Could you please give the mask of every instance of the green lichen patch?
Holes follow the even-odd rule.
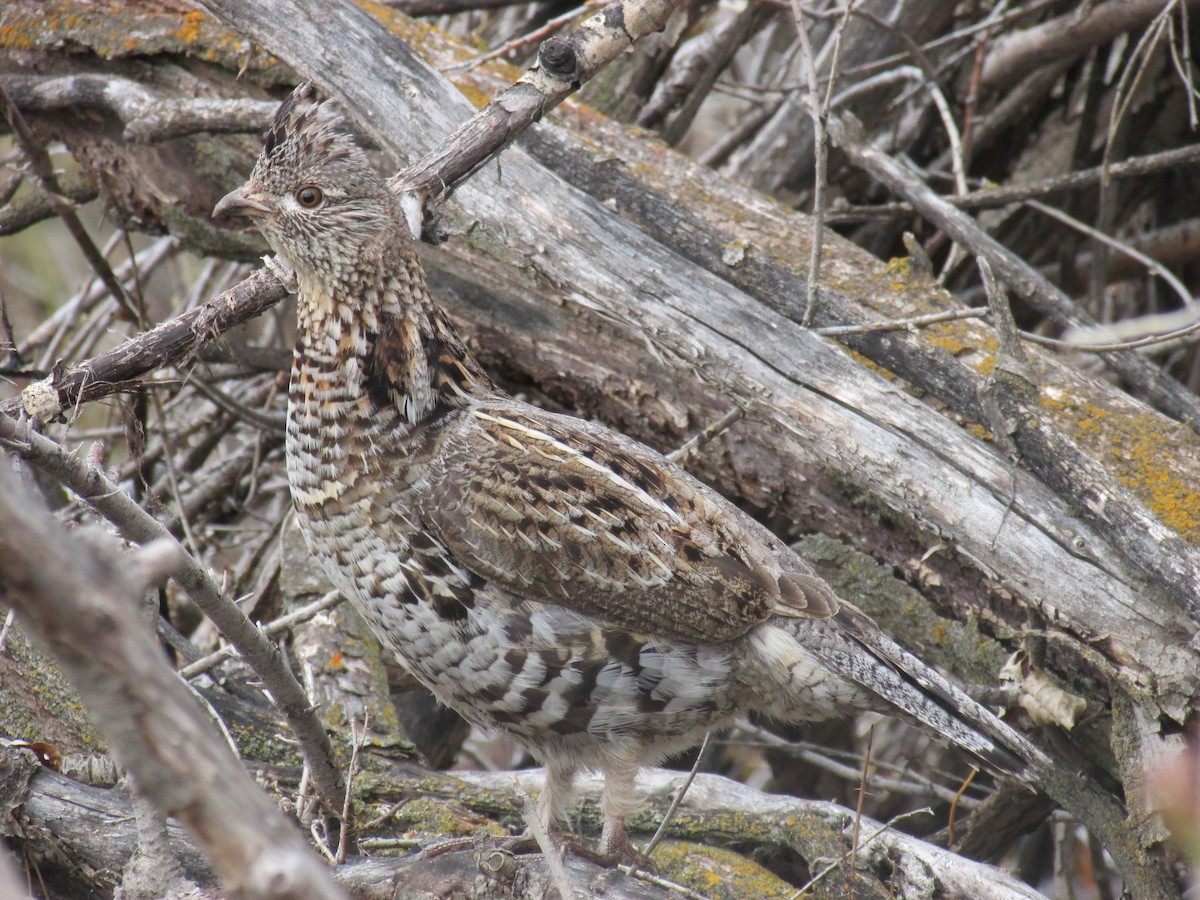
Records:
[[[29,742],[42,742],[54,745],[61,755],[84,755],[102,753],[106,747],[95,731],[79,697],[57,667],[30,644],[16,624],[7,634],[0,664],[0,735]],[[29,677],[29,673],[37,673],[37,678]]]
[[[507,836],[508,832],[494,821],[471,811],[462,805],[447,799],[435,797],[419,797],[404,803],[394,805],[382,826],[390,833],[402,832],[414,835],[428,835],[446,838],[465,836]]]
[[[796,888],[779,878],[757,863],[737,853],[724,849],[678,840],[666,840],[654,851],[653,860],[664,878],[693,889],[711,900],[773,900],[794,896]]]
[[[914,651],[980,683],[988,683],[996,677],[1009,653],[1005,648],[980,630],[975,620],[960,622],[939,616],[921,594],[873,559],[823,535],[814,535],[801,540],[795,547],[841,595],[851,599],[880,624],[886,633],[895,635]]]

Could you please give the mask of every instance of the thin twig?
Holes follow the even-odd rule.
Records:
[[[657,829],[643,852],[648,859],[666,834],[666,829],[694,781],[703,761],[710,742],[711,732],[706,732],[695,759],[686,779],[673,798]],[[630,867],[628,874],[635,875],[638,870],[636,861]]]
[[[743,721],[739,723],[738,730],[754,737],[754,740],[731,740],[726,742],[734,746],[759,746],[775,748],[848,782],[862,779],[857,754],[803,742],[788,741],[761,727]],[[948,788],[916,773],[907,767],[877,759],[874,781],[877,788],[892,794],[900,794],[928,799],[932,797],[944,802],[953,800],[958,781],[955,781],[955,788]],[[975,797],[963,798],[964,808],[972,808],[982,801]],[[896,775],[906,775],[907,779],[882,775],[880,771],[888,771]],[[839,755],[847,761],[842,763],[837,759]],[[947,773],[935,772],[941,776]]]
[[[834,93],[844,31],[854,4],[850,1],[833,34],[833,49],[829,80],[824,98],[820,96],[816,59],[799,0],[791,0],[797,35],[804,52],[804,68],[809,94],[808,108],[812,122],[814,149],[813,226],[806,291],[806,305],[800,324],[806,328],[811,326],[817,303],[824,229],[824,217],[827,183],[828,137],[826,124]]]
[[[986,318],[990,310],[986,307],[971,307],[962,309],[955,309],[902,319],[886,320],[856,325],[828,326],[815,329],[816,333],[824,336],[837,337],[860,334],[877,333],[900,330],[909,330],[937,323],[972,318]]]
[[[13,330],[9,319],[8,308],[5,295],[0,290],[0,372],[8,373],[19,369],[22,365],[22,357],[18,349]]]
[[[963,144],[958,126],[948,103],[938,84],[930,78],[923,78],[923,83],[939,114],[948,142],[956,193],[961,196],[968,192]],[[951,248],[938,279],[939,284],[944,283],[945,279],[965,255],[965,251],[956,241]]]
[[[955,794],[954,799],[950,805],[948,820],[948,830],[947,845],[953,847],[954,845],[954,835],[958,805],[959,800],[974,780],[980,771],[976,768],[972,768],[971,772],[963,782]]]
[[[1149,271],[1163,280],[1174,290],[1183,306],[1193,306],[1196,301],[1192,294],[1177,277],[1153,258],[1064,212],[1035,200],[1027,200],[1025,205],[1088,236],[1093,240],[1112,248],[1142,264]]]
[[[1181,3],[1179,7],[1181,26],[1177,27],[1173,17],[1169,21],[1170,38],[1168,42],[1172,61],[1177,75],[1184,86],[1188,102],[1189,118],[1189,127],[1194,131],[1200,122],[1196,104],[1197,92],[1194,81],[1193,64],[1190,42],[1190,25],[1188,21],[1188,3]]]
[[[691,454],[701,449],[743,417],[747,411],[744,406],[738,405],[727,412],[719,419],[694,435],[680,447],[668,454],[668,459],[678,464],[683,464]]]
[[[1094,343],[1077,342],[1072,340],[1057,339],[1023,331],[1019,334],[1023,340],[1040,345],[1068,351],[1099,353],[1141,349],[1147,347],[1181,340],[1190,336],[1200,336],[1200,320],[1183,327],[1122,342]]]
[[[1110,107],[1100,168],[1101,172],[1096,217],[1099,232],[1108,232],[1113,223],[1115,201],[1109,172],[1117,135],[1135,98],[1140,95],[1139,88],[1150,67],[1150,62],[1166,31],[1165,25],[1179,0],[1170,0],[1143,33],[1130,55],[1113,91],[1114,99]],[[1088,285],[1088,293],[1093,311],[1100,311],[1107,278],[1108,244],[1094,239]]]
[[[976,210],[993,209],[1028,200],[1050,196],[1054,194],[1090,188],[1105,175],[1099,166],[1023,184],[1008,186],[988,186],[965,195],[943,197],[946,202],[961,210]],[[1114,180],[1141,177],[1163,171],[1200,165],[1200,143],[1133,158],[1111,165],[1107,174]],[[914,208],[911,203],[898,202],[871,206],[856,206],[830,212],[829,217],[832,222],[845,222],[874,217],[903,217],[912,215]]]
[[[448,73],[475,67],[489,61],[500,57],[547,37],[580,16],[601,5],[604,0],[588,0],[585,3],[549,20],[535,30],[519,36],[485,53],[445,67],[441,71]]]
[[[61,340],[66,328],[104,299],[110,295],[102,286],[89,281],[88,286],[78,292],[34,328],[17,348],[24,355],[30,354],[49,341],[39,367],[48,369],[59,355],[54,348]],[[144,277],[148,276],[179,250],[179,240],[172,235],[157,240],[138,254],[134,259],[127,260],[116,269],[116,276],[124,282],[130,278],[135,266]]]
[[[351,720],[351,756],[346,776],[345,796],[339,824],[339,842],[335,857],[335,864],[340,865],[344,864],[350,847],[353,843],[353,788],[354,780],[361,770],[361,752],[366,740],[370,719],[370,711],[364,711],[361,732],[357,729],[355,721]]]
[[[281,413],[274,415],[251,408],[240,403],[229,395],[199,378],[191,377],[187,383],[219,408],[242,421],[270,434],[281,435],[286,434],[286,417]]]
[[[678,883],[640,869],[633,877],[648,884],[663,888],[670,892],[671,897],[677,895],[687,900],[711,900],[707,896]]]
[[[337,591],[331,591],[318,600],[279,618],[273,620],[260,629],[265,637],[272,637],[308,620],[322,612],[338,606],[344,600]],[[231,644],[196,660],[179,671],[181,676],[188,679],[196,677],[222,662],[238,655],[238,649]]]
[[[206,711],[209,717],[221,734],[234,757],[241,759],[241,752],[236,742],[228,728],[224,720],[206,696],[191,683],[181,679],[191,694]]]
[[[161,398],[156,390],[149,391],[155,410],[155,415],[161,432],[160,436],[164,447],[162,458],[168,482],[177,513],[177,520],[182,531],[189,550],[196,559],[200,558],[201,554],[184,505],[174,456],[171,452],[165,414]]]
[[[851,844],[852,851],[857,851],[864,805],[866,799],[872,753],[874,725],[868,731],[866,746],[863,755],[859,786],[858,790]]]

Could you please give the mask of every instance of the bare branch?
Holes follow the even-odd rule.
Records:
[[[858,128],[846,120],[831,115],[829,122],[830,135],[838,146],[857,164],[909,200],[920,213],[973,253],[988,258],[1000,276],[1017,294],[1063,326],[1091,324],[1092,318],[1035,270],[985,232],[968,217],[937,195],[906,166],[860,141],[856,135]],[[1161,409],[1200,430],[1200,400],[1177,384],[1161,378],[1157,370],[1142,359],[1128,354],[1105,356],[1106,362],[1137,387]]]
[[[600,69],[631,47],[639,38],[664,27],[668,18],[682,0],[617,0],[566,35],[546,40],[539,49],[537,63],[520,78],[450,136],[438,151],[431,153],[392,181],[393,191],[419,197],[423,206],[445,200],[459,185],[504,150],[519,134],[591,79]]]
[[[1005,186],[991,186],[960,196],[948,196],[943,199],[960,210],[995,209],[1025,200],[1042,198],[1058,193],[1091,187],[1098,183],[1105,174],[1100,166],[1024,184]],[[1132,158],[1110,165],[1107,173],[1113,180],[1140,177],[1157,172],[1191,166],[1200,165],[1200,144],[1197,144]],[[909,215],[915,210],[911,203],[894,203],[875,207],[864,206],[845,212],[832,211],[829,215],[831,222],[839,223],[863,217]]]
[[[229,886],[238,886],[246,897],[336,899],[343,896],[299,836],[221,742],[213,738],[207,718],[157,650],[153,634],[141,620],[137,600],[145,586],[133,582],[111,545],[109,553],[62,530],[7,466],[0,466],[0,564],[5,602],[15,604],[85,700],[117,756],[134,777],[138,789],[163,813],[179,817]]]
[[[982,78],[984,85],[1001,89],[1034,68],[1049,62],[1075,59],[1123,32],[1134,29],[1160,14],[1164,8],[1164,0],[1110,0],[1090,6],[1082,15],[1076,9],[1057,18],[1023,30],[1010,31],[996,40],[984,63]],[[1196,5],[1196,0],[1185,0],[1190,5]]]
[[[316,773],[319,790],[332,811],[340,809],[344,786],[323,726],[309,704],[307,697],[276,648],[222,591],[205,568],[185,551],[165,528],[95,468],[80,463],[53,442],[6,416],[0,416],[0,443],[56,477],[113,523],[127,540],[142,544],[157,540],[167,540],[179,548],[181,566],[174,576],[179,584],[214,623],[260,677],[292,727]]]
[[[235,325],[257,316],[283,299],[287,292],[272,272],[263,268],[238,285],[214,298],[205,306],[190,310],[87,361],[70,366],[52,375],[46,389],[53,397],[47,418],[53,418],[64,410],[129,387],[146,374],[161,367],[180,364],[192,357],[206,343]],[[0,413],[12,416],[22,409],[22,400],[14,399],[0,404]]]
[[[5,74],[2,80],[3,89],[19,108],[46,112],[80,108],[100,110],[112,115],[124,124],[124,137],[131,142],[149,143],[196,133],[261,133],[267,129],[278,103],[250,99],[182,98],[161,95],[130,79],[116,76],[86,73],[60,76]]]
[[[50,160],[44,148],[36,140],[16,105],[0,85],[0,102],[4,105],[6,118],[14,134],[24,151],[44,193],[47,201],[64,223],[91,268],[124,308],[132,321],[142,322],[142,313],[124,287],[116,278],[106,260],[88,234],[71,203],[64,199]]]

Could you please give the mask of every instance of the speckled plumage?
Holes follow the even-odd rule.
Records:
[[[751,518],[654,451],[595,423],[549,413],[513,399],[494,387],[430,297],[397,201],[347,132],[334,106],[302,85],[281,108],[249,183],[223,200],[215,213],[249,215],[297,273],[300,326],[288,400],[287,467],[297,513],[315,556],[390,651],[444,702],[478,725],[508,731],[546,763],[549,776],[541,811],[550,826],[563,813],[574,772],[585,766],[605,773],[603,850],[625,851],[624,818],[635,807],[633,782],[637,769],[691,744],[740,713],[755,711],[786,721],[826,719],[864,708],[891,711],[972,752],[992,769],[1015,774],[1042,763],[1036,749],[889,639],[861,612],[838,598],[800,558]]]

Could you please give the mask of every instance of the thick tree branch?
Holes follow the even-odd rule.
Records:
[[[274,645],[221,590],[207,569],[187,553],[163,525],[147,513],[97,468],[77,460],[52,441],[5,416],[0,416],[0,444],[48,472],[113,523],[127,540],[144,545],[154,541],[167,541],[176,549],[178,561],[171,574],[260,677],[291,726],[311,766],[318,789],[331,812],[339,810],[345,788],[324,728],[304,691]]]
[[[139,600],[147,585],[137,581],[113,544],[100,545],[65,532],[27,491],[8,465],[0,468],[0,599],[16,607],[45,648],[57,659],[91,710],[97,724],[143,794],[162,812],[178,817],[211,860],[227,886],[248,898],[337,898],[342,896],[314,855],[213,732],[206,715],[159,652],[154,635],[140,618]]]
[[[161,95],[130,79],[89,74],[54,76],[9,74],[3,80],[3,89],[19,109],[35,109],[42,112],[83,109],[93,109],[109,113],[124,124],[124,138],[132,142],[153,142],[195,133],[262,133],[267,129],[278,103],[248,99],[221,100],[206,98],[178,98]]]

